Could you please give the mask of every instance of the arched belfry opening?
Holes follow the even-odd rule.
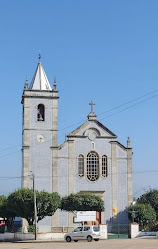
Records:
[[[38,112],[37,113],[37,121],[45,121],[45,108],[43,104],[39,104],[37,108]]]

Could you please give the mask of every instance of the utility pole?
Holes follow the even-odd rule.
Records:
[[[35,177],[34,173],[32,173],[33,181],[33,186],[34,200],[34,215],[35,229],[35,240],[37,240],[37,210],[36,201],[36,197],[35,182]]]

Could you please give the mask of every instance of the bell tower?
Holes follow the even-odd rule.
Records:
[[[54,79],[54,85],[53,90],[50,84],[40,61],[40,56],[39,61],[34,75],[30,86],[28,86],[28,80],[26,79],[22,97],[23,113],[22,140],[22,187],[32,187],[31,172],[33,172],[35,176],[35,186],[37,190],[45,190],[49,192],[57,191],[57,158],[58,154],[57,139],[57,133],[58,103],[58,91],[56,88],[56,79]]]

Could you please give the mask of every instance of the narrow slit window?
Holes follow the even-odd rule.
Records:
[[[84,156],[83,155],[79,155],[78,160],[78,175],[79,177],[83,177],[84,175]]]
[[[102,157],[102,177],[107,177],[108,175],[108,168],[107,161],[107,157],[108,156],[104,155]]]

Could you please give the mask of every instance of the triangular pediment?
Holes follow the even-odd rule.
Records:
[[[99,121],[95,120],[91,120],[89,121],[89,120],[87,121],[77,128],[66,137],[70,137],[83,136],[88,136],[89,132],[91,131],[95,132],[98,137],[105,137],[116,138],[117,136],[101,123]]]

